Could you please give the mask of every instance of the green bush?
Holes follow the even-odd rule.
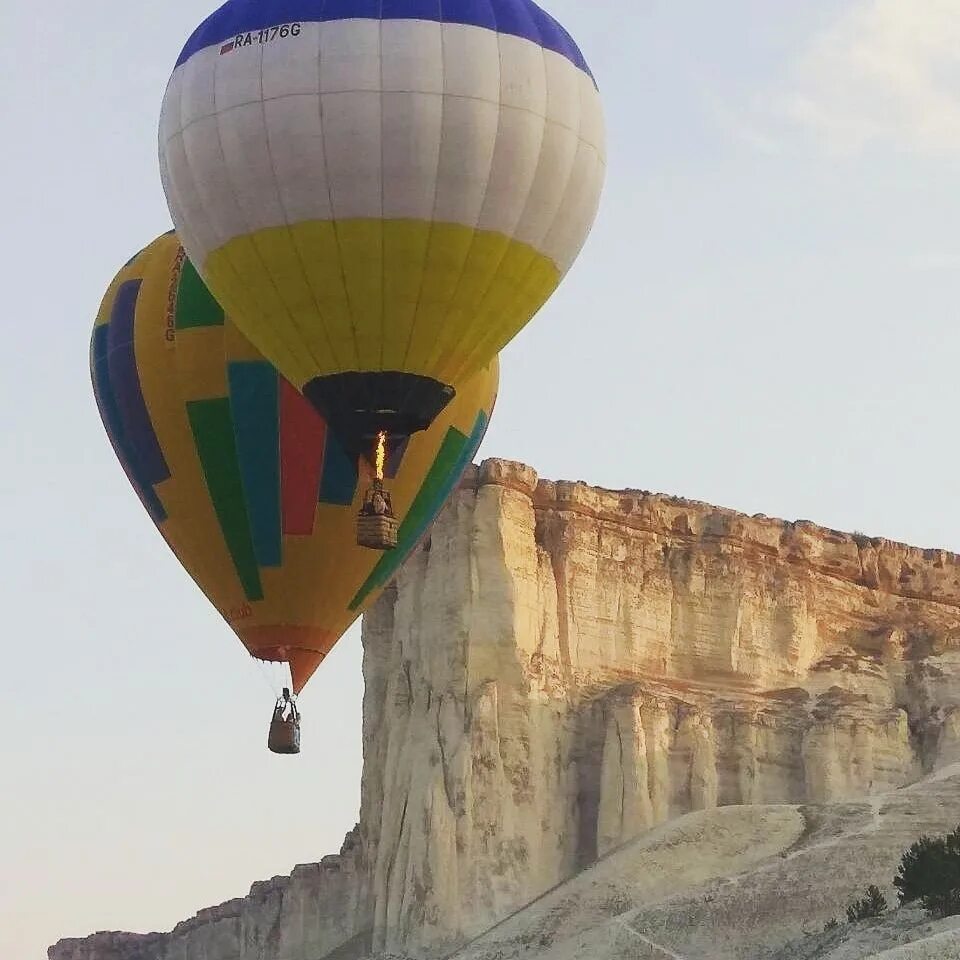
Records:
[[[934,838],[923,836],[903,854],[894,883],[897,888],[901,904],[918,901],[932,916],[943,917],[960,913],[960,826],[950,834]]]
[[[846,909],[847,921],[851,923],[865,919],[878,917],[884,913],[888,907],[887,901],[879,888],[871,884],[866,891],[866,896],[850,904]]]
[[[832,918],[825,923],[823,930],[826,932],[833,930],[839,927],[839,922],[836,918]]]

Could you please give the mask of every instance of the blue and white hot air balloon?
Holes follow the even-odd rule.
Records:
[[[565,30],[531,0],[230,0],[200,25],[184,47],[166,91],[160,125],[160,165],[169,207],[186,251],[216,297],[249,339],[306,395],[355,451],[383,432],[395,443],[428,425],[454,394],[452,384],[482,368],[537,312],[575,261],[595,218],[605,172],[604,127],[597,85],[581,52]]]

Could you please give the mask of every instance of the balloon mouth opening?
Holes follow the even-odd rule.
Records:
[[[269,647],[257,649],[252,655],[264,664],[272,664],[285,665],[289,671],[289,682],[292,686],[295,695],[300,693],[312,670],[304,677],[304,671],[298,670],[297,659],[297,651],[291,651],[287,648],[281,647]],[[303,651],[309,656],[309,652]]]
[[[256,650],[254,656],[258,659],[268,663],[289,663],[290,653],[288,649],[281,647],[275,647],[271,648],[261,648]]]
[[[241,631],[240,636],[249,653],[258,660],[270,663],[283,663],[288,665],[294,693],[299,694],[326,656],[338,637],[327,631],[309,627],[287,626],[259,626]]]
[[[396,371],[358,372],[354,371],[318,377],[306,383],[302,392],[335,433],[351,459],[365,458],[374,468],[381,435],[385,450],[385,462],[381,469],[386,478],[391,476],[391,463],[406,445],[411,435],[428,429],[456,395],[455,388],[429,377]]]

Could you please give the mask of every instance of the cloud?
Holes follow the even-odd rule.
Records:
[[[960,270],[960,252],[942,251],[925,251],[914,254],[908,258],[908,264],[911,269],[920,272],[931,272],[946,271],[955,272]]]
[[[779,120],[807,130],[829,152],[855,153],[876,142],[904,150],[931,154],[960,153],[960,7],[957,0],[859,0],[815,37],[801,53],[784,85],[765,102]]]

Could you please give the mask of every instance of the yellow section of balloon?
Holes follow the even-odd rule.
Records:
[[[314,221],[266,229],[230,241],[207,257],[204,278],[225,308],[300,389],[313,378],[353,370],[399,370],[454,384],[475,373],[499,352],[542,306],[561,281],[557,265],[530,246],[495,232],[481,231],[458,225],[409,220],[384,221],[357,219],[344,221]]]
[[[337,640],[375,598],[425,532],[479,446],[495,402],[498,379],[496,360],[456,384],[456,396],[428,430],[414,434],[387,462],[387,477],[395,511],[401,522],[399,549],[383,554],[356,546],[355,522],[372,468],[347,456],[334,433],[233,325],[195,272],[174,234],[157,239],[122,269],[105,295],[93,332],[91,368],[98,405],[113,446],[141,500],[171,549],[254,657],[289,662],[298,692]]]

